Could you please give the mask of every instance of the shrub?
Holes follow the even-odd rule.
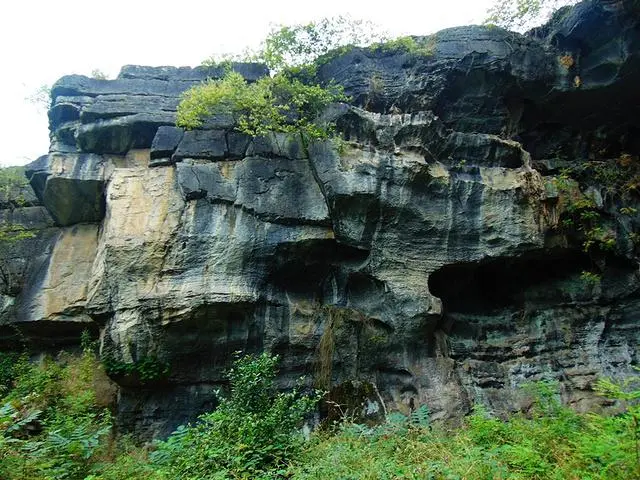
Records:
[[[202,127],[205,117],[215,114],[229,114],[233,116],[238,130],[252,136],[263,135],[269,132],[302,132],[306,138],[326,138],[329,133],[328,127],[316,123],[317,117],[329,104],[346,99],[337,86],[322,87],[318,85],[308,85],[293,77],[284,73],[271,77],[264,77],[250,84],[238,73],[229,71],[222,80],[210,80],[185,92],[178,107],[177,124],[188,129]]]
[[[281,25],[277,26],[268,34],[259,51],[254,57],[263,61],[273,70],[279,71],[287,68],[311,64],[320,57],[332,51],[357,46],[364,46],[377,42],[387,40],[387,35],[378,27],[370,22],[355,20],[349,17],[339,16],[319,20],[305,24],[298,24],[289,26]]]
[[[278,358],[265,353],[258,356],[247,356],[237,359],[228,375],[231,387],[229,396],[222,399],[218,408],[214,412],[201,415],[197,424],[179,427],[165,442],[159,442],[151,459],[165,470],[169,478],[255,478],[261,476],[279,477],[283,475],[287,464],[299,453],[304,439],[299,431],[305,415],[314,408],[318,400],[317,394],[309,396],[302,395],[296,390],[286,393],[277,393],[274,383]]]
[[[508,479],[533,480],[575,478],[585,478],[603,480],[638,478],[640,464],[636,463],[633,410],[629,409],[622,416],[580,415],[560,404],[555,383],[539,382],[526,386],[533,398],[533,408],[528,417],[517,413],[504,420],[491,416],[485,408],[477,406],[461,427],[451,431],[438,424],[432,428],[416,424],[407,428],[401,417],[394,415],[387,424],[372,428],[361,425],[345,425],[335,436],[323,432],[315,435],[311,443],[291,470],[291,478],[302,479],[464,479]],[[634,406],[638,398],[637,393],[623,387],[612,387],[606,381],[599,389]]]
[[[130,362],[125,362],[117,360],[110,356],[106,356],[102,361],[106,373],[112,377],[136,377],[139,382],[144,384],[165,379],[170,375],[170,365],[169,363],[154,356],[145,356],[136,361]]]
[[[391,54],[404,53],[415,56],[430,57],[435,53],[436,41],[436,35],[432,35],[423,39],[417,39],[411,36],[403,36],[370,45],[368,48],[372,51],[380,53],[387,53]]]
[[[13,379],[8,392],[0,401],[0,478],[9,480],[42,479],[83,479],[87,475],[106,444],[111,428],[110,412],[97,404],[94,388],[97,377],[104,374],[95,355],[89,351],[85,351],[79,356],[64,354],[55,360],[47,356],[39,363],[30,363],[25,355],[20,356],[11,373]]]

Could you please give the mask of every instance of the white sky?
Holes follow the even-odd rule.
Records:
[[[321,0],[312,2],[281,0],[169,0],[82,0],[3,0],[0,7],[0,107],[0,165],[24,164],[48,151],[48,130],[46,114],[24,99],[44,84],[50,85],[63,75],[74,73],[89,75],[93,69],[99,69],[112,78],[116,76],[121,66],[125,64],[195,66],[215,52],[239,52],[246,46],[256,47],[269,31],[271,24],[304,23],[324,17],[343,15],[374,22],[393,35],[428,34],[447,27],[481,22],[493,0]]]

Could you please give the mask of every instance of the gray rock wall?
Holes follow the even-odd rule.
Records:
[[[111,364],[153,362],[169,369],[151,380],[135,375],[113,375],[120,386],[118,410],[122,426],[141,435],[162,434],[216,404],[215,392],[235,351],[269,351],[281,355],[280,384],[286,388],[305,375],[305,383],[331,389],[353,379],[374,384],[387,409],[406,411],[424,403],[437,419],[463,416],[477,401],[500,413],[528,406],[519,386],[526,382],[549,378],[560,381],[564,400],[586,410],[599,402],[590,388],[598,376],[627,377],[637,362],[640,335],[637,255],[627,235],[638,230],[638,215],[619,216],[620,204],[596,183],[589,186],[602,200],[599,207],[615,233],[615,249],[601,256],[586,255],[580,242],[558,227],[564,208],[551,179],[562,167],[592,160],[596,149],[599,161],[640,154],[640,27],[633,2],[588,2],[557,15],[548,25],[525,36],[495,28],[461,27],[436,33],[430,56],[356,48],[328,61],[319,69],[318,80],[336,79],[354,102],[330,109],[325,117],[335,120],[344,142],[304,143],[294,134],[251,138],[234,131],[232,118],[210,118],[203,129],[186,132],[174,126],[179,94],[204,78],[221,76],[221,70],[125,66],[117,80],[94,80],[79,76],[64,77],[53,87],[51,115],[51,152],[27,168],[50,233],[38,248],[39,263],[3,321],[7,332],[16,325],[32,335],[68,341],[88,326],[100,332],[102,358]],[[233,67],[251,81],[267,73],[263,65],[239,63]],[[603,274],[596,284],[580,278],[595,262]]]

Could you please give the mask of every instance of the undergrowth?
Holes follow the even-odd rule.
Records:
[[[533,402],[530,412],[500,419],[479,404],[456,430],[432,423],[427,405],[418,406],[408,417],[398,413],[389,414],[385,423],[373,427],[344,421],[314,433],[305,441],[300,428],[307,414],[315,408],[319,393],[294,390],[282,394],[274,384],[278,359],[266,354],[238,358],[228,373],[230,388],[214,412],[203,414],[195,423],[180,427],[165,440],[142,446],[125,437],[115,438],[111,430],[111,417],[99,395],[99,383],[105,380],[100,362],[88,347],[82,353],[30,362],[26,355],[8,355],[13,361],[2,361],[2,373],[6,388],[0,409],[0,478],[9,480],[82,479],[86,480],[263,479],[512,479],[571,479],[610,480],[640,478],[640,386],[637,376],[621,384],[603,379],[594,386],[598,393],[618,402],[618,415],[579,414],[560,403],[556,384],[545,382],[528,385]]]
[[[615,417],[593,414],[581,415],[559,403],[551,386],[544,383],[532,386],[536,400],[530,415],[515,414],[505,421],[494,416],[481,406],[477,406],[461,427],[453,430],[400,418],[372,428],[344,423],[335,434],[321,433],[315,436],[311,444],[290,471],[293,479],[448,479],[492,480],[499,479],[575,479],[608,480],[640,478],[640,465],[637,452],[638,444],[637,407],[628,406],[626,412]],[[632,393],[611,382],[604,382],[604,391],[616,398],[637,401],[639,392]]]
[[[105,391],[102,384],[108,382],[94,353],[87,349],[80,355],[62,354],[55,358],[45,357],[38,362],[31,362],[26,354],[2,354],[3,358],[13,359],[13,363],[3,362],[2,371],[4,394],[0,401],[0,478],[8,480],[50,479],[82,479],[97,459],[107,454],[111,439],[111,416],[104,398],[99,398],[96,393]]]

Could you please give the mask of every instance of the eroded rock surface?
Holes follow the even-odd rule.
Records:
[[[351,380],[375,387],[375,400],[401,412],[426,404],[435,418],[459,418],[477,401],[500,413],[528,406],[519,384],[542,379],[559,380],[564,400],[585,409],[599,402],[590,388],[598,376],[627,377],[637,362],[640,335],[637,252],[631,239],[639,227],[638,198],[632,191],[624,205],[597,179],[575,186],[591,194],[614,242],[605,254],[584,253],[583,239],[560,228],[568,206],[553,177],[563,169],[587,162],[638,161],[640,146],[640,27],[635,2],[586,2],[557,14],[549,24],[525,36],[495,28],[465,27],[445,30],[428,39],[430,53],[356,49],[328,60],[319,70],[319,80],[336,79],[354,100],[331,108],[325,117],[335,120],[344,141],[306,144],[293,134],[251,139],[235,131],[232,118],[214,117],[202,129],[185,132],[174,124],[180,93],[204,78],[221,76],[221,71],[166,67],[124,67],[117,80],[94,80],[79,76],[64,77],[54,87],[50,116],[53,139],[50,153],[27,168],[36,197],[20,214],[36,208],[43,227],[25,288],[14,294],[4,325],[29,325],[28,334],[67,339],[89,326],[99,331],[104,362],[159,364],[157,377],[120,376],[119,419],[123,426],[141,435],[160,435],[216,404],[215,392],[235,351],[268,351],[282,355],[281,385],[288,388],[303,374],[308,385],[331,389]],[[262,65],[234,65],[250,82],[268,73]],[[592,282],[582,272],[598,269],[600,276]]]

